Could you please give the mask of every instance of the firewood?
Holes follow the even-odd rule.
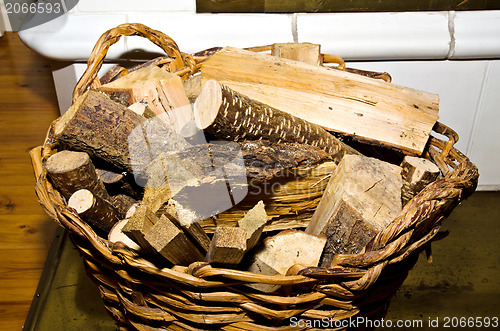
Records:
[[[199,75],[194,75],[190,77],[183,82],[184,88],[186,95],[187,96],[191,103],[194,103],[196,99],[199,95],[201,91],[201,75],[197,74]]]
[[[271,53],[273,56],[302,62],[314,65],[320,65],[322,61],[322,58],[319,44],[305,43],[277,43],[272,46]]]
[[[102,93],[94,91],[89,91],[81,96],[56,123],[54,129],[54,137],[74,149],[87,152],[91,157],[95,157],[105,161],[121,170],[132,172],[132,167],[130,163],[130,157],[128,139],[133,130],[141,125],[145,119],[123,106],[114,102]],[[137,148],[137,153],[141,152],[141,148]]]
[[[137,114],[149,119],[155,116],[157,115],[148,107],[148,106],[145,102],[141,101],[128,106],[128,108]]]
[[[286,275],[289,268],[296,264],[313,267],[318,265],[326,240],[325,236],[321,235],[315,235],[296,230],[285,230],[272,237],[266,238],[263,242],[263,246],[258,249],[252,258],[248,271],[256,273],[271,275]],[[264,292],[272,292],[278,289],[280,286],[263,284],[251,284],[248,286]]]
[[[173,264],[187,266],[191,263],[204,260],[204,256],[186,236],[182,230],[178,228],[175,224],[164,215],[162,215],[156,224],[153,225],[146,234],[144,238],[149,244],[153,248],[164,257]]]
[[[154,213],[145,205],[141,204],[135,208],[133,215],[129,217],[127,224],[123,227],[122,232],[135,242],[145,250],[147,251],[151,251],[151,247],[148,242],[145,238],[145,236],[149,231],[158,221],[158,219]]]
[[[125,194],[118,194],[110,197],[109,202],[112,204],[122,217],[124,217],[129,209],[133,205],[137,202],[137,200]]]
[[[359,253],[370,239],[392,222],[401,210],[401,190],[402,182],[400,174],[401,167],[373,158],[355,155],[346,155],[332,174],[324,194],[305,232],[316,234],[324,234],[329,238],[321,262],[321,266],[330,267],[334,255],[338,253],[345,254],[354,254]]]
[[[401,174],[403,180],[402,195],[402,200],[403,206],[429,184],[437,179],[440,173],[439,168],[429,160],[422,158],[406,156],[401,164],[402,169]]]
[[[162,212],[171,220],[183,229],[186,234],[191,237],[193,242],[197,243],[203,253],[207,252],[210,246],[210,239],[199,223],[194,216],[192,211],[185,208],[179,203],[171,198],[165,207]]]
[[[237,226],[237,221],[244,217],[246,212],[262,200],[266,208],[269,220],[263,231],[283,230],[293,228],[301,228],[308,225],[328,183],[328,176],[337,168],[334,161],[326,161],[309,167],[289,169],[283,174],[261,183],[250,183],[248,194],[237,206],[222,212],[214,218],[204,219],[199,222],[208,233],[213,232],[217,226]]]
[[[86,189],[80,189],[71,195],[68,201],[68,207],[75,209],[79,216],[88,223],[101,234],[105,231],[106,235],[111,229],[120,219],[119,212],[107,201],[98,196],[95,195],[90,191]]]
[[[214,79],[234,90],[253,99],[312,123],[336,132],[340,132],[370,143],[377,144],[399,149],[408,153],[421,154],[426,144],[433,126],[438,118],[438,96],[433,94],[404,87],[346,72],[313,65],[230,47],[226,47],[203,63],[201,67],[202,82]]]
[[[184,106],[189,103],[183,91],[183,87],[181,79],[176,75],[156,66],[148,66],[134,71],[98,88],[98,90],[109,95],[111,99],[128,107],[133,104],[139,102],[146,103],[153,112],[158,115],[170,109]],[[182,93],[177,92],[182,91]]]
[[[114,171],[102,169],[96,169],[96,172],[100,180],[103,182],[108,194],[112,195],[125,194],[135,199],[140,199],[144,193],[143,194],[144,189],[138,186],[134,181],[131,174],[125,173],[119,173]]]
[[[209,248],[206,257],[205,262],[217,264],[228,267],[234,267],[240,263],[243,258],[247,248],[246,244],[247,240],[247,233],[244,228],[232,227],[218,227],[215,231]]]
[[[267,223],[268,219],[264,206],[264,204],[261,200],[251,209],[246,213],[244,217],[237,221],[238,227],[246,230],[246,250],[250,250],[257,245],[264,228],[265,224]]]
[[[132,249],[137,251],[141,251],[142,249],[137,243],[132,240],[126,235],[122,232],[123,227],[127,224],[128,220],[129,219],[123,219],[116,223],[111,230],[108,235],[108,240],[113,243],[115,243],[119,241],[126,245],[128,247]]]
[[[69,199],[72,194],[80,189],[87,189],[95,195],[108,200],[109,196],[103,183],[97,175],[95,168],[88,154],[83,152],[64,150],[49,157],[46,163],[46,169],[50,178],[55,186],[66,199]]]
[[[266,139],[274,143],[293,142],[307,144],[318,147],[333,155],[342,154],[347,150],[353,150],[318,125],[309,122],[250,98],[214,80],[209,80],[203,84],[201,92],[194,105],[194,114],[197,126],[201,129],[220,138],[237,141],[245,139],[250,140]]]

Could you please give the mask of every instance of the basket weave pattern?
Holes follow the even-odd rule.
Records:
[[[433,130],[445,139],[430,137],[424,156],[440,167],[442,177],[429,185],[409,202],[394,221],[368,244],[360,254],[337,256],[338,266],[330,269],[306,266],[293,268],[287,276],[272,276],[231,269],[217,268],[201,262],[186,267],[160,268],[120,242],[112,243],[98,236],[72,209],[68,208],[59,192],[54,189],[48,180],[43,164],[59,148],[53,136],[53,125],[49,130],[44,145],[31,153],[36,179],[36,192],[46,213],[68,230],[74,243],[81,253],[88,275],[97,283],[106,308],[121,329],[156,330],[215,329],[234,330],[299,329],[290,326],[289,318],[340,320],[355,316],[378,318],[384,317],[390,299],[403,282],[422,251],[430,248],[430,243],[442,237],[439,231],[441,222],[461,200],[473,193],[477,185],[478,171],[468,158],[454,147],[459,135],[445,125],[437,123]],[[87,69],[75,88],[73,97],[74,101],[88,89],[94,89],[102,85],[97,75],[109,48],[123,36],[137,35],[147,38],[162,48],[167,55],[158,65],[184,78],[194,74],[210,53],[190,55],[179,51],[176,43],[166,35],[139,24],[124,24],[108,31],[98,41],[89,59]],[[244,285],[250,283],[275,284],[281,285],[280,292],[269,294],[258,293]],[[128,72],[123,68],[107,74],[123,75]],[[345,65],[340,61],[339,68]]]

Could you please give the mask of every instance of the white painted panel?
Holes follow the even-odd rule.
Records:
[[[47,23],[25,30],[19,32],[19,36],[25,44],[40,54],[51,59],[67,61],[86,61],[100,36],[109,29],[126,22],[126,15],[106,14],[84,15],[67,14],[59,17]],[[123,39],[112,45],[108,53],[107,59],[114,59],[121,58],[125,50],[125,44]]]
[[[448,26],[448,12],[411,12],[395,13],[388,12],[384,13],[339,13],[317,14],[298,14],[297,19],[298,42],[310,42],[322,44],[322,52],[336,54],[350,60],[380,60],[403,59],[445,59],[449,51],[450,36]]]
[[[459,134],[460,140],[455,146],[465,153],[470,140],[477,106],[480,98],[482,84],[487,61],[398,61],[396,62],[356,62],[348,63],[349,67],[378,71],[385,71],[391,74],[394,84],[401,85],[438,94],[440,99],[439,121],[453,129]]]
[[[474,132],[470,146],[470,158],[478,167],[480,175],[479,180],[480,188],[489,189],[500,189],[500,93],[500,60],[490,62],[485,86],[480,104]]]
[[[454,32],[454,49],[450,55],[450,58],[459,59],[482,58],[500,58],[500,11],[459,11],[454,14],[453,26]]]
[[[176,41],[181,51],[188,53],[193,53],[205,49],[217,46],[223,46],[246,47],[264,45],[279,42],[293,42],[292,31],[292,16],[284,14],[186,14],[182,13],[174,14],[138,14],[128,14],[128,21],[146,24],[152,28],[164,32]],[[148,41],[137,37],[127,37],[127,50],[132,51],[139,49],[157,53],[160,49]]]

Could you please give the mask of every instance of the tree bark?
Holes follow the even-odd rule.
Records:
[[[64,150],[50,156],[45,165],[50,178],[55,186],[66,199],[69,199],[72,194],[80,189],[87,189],[95,195],[104,199],[110,198],[103,183],[96,173],[96,170],[88,154],[83,152]]]
[[[307,122],[292,115],[247,97],[214,80],[209,80],[204,84],[201,92],[194,105],[195,118],[197,126],[211,134],[224,139],[236,141],[245,140],[268,140],[274,143],[289,142],[306,144],[321,148],[331,155],[340,157],[346,151],[354,151],[318,125]]]

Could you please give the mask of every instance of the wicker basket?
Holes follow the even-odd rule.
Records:
[[[430,243],[443,236],[439,231],[441,222],[461,200],[473,193],[477,185],[478,171],[465,155],[453,147],[458,138],[454,131],[438,122],[433,129],[442,139],[431,136],[424,155],[440,168],[442,177],[429,185],[406,205],[398,217],[383,231],[374,238],[361,254],[336,256],[340,266],[329,269],[315,267],[299,268],[287,276],[271,276],[230,269],[216,268],[201,262],[185,267],[161,268],[119,242],[114,244],[100,237],[66,205],[60,195],[47,179],[43,164],[58,148],[50,128],[44,145],[31,152],[36,179],[36,192],[41,204],[49,215],[68,230],[74,243],[81,253],[88,275],[97,283],[106,308],[121,329],[156,330],[186,330],[212,329],[235,330],[291,330],[304,329],[314,321],[323,321],[322,328],[346,329],[350,317],[382,318],[386,313],[390,299],[403,282],[422,251],[430,248]],[[173,40],[162,33],[139,24],[124,24],[108,31],[99,39],[88,61],[88,67],[74,90],[73,101],[88,89],[99,87],[101,83],[97,75],[110,46],[118,41],[122,35],[137,35],[147,38],[162,48],[168,56],[159,62],[164,68],[181,76],[189,77],[199,69],[200,64],[212,51],[191,55],[181,53]],[[245,283],[282,284],[280,293],[264,294],[252,291]],[[104,79],[128,73],[124,68],[109,71]],[[339,69],[344,69],[344,63],[336,57],[325,55],[325,60],[339,62]],[[310,323],[292,323],[300,319]]]

